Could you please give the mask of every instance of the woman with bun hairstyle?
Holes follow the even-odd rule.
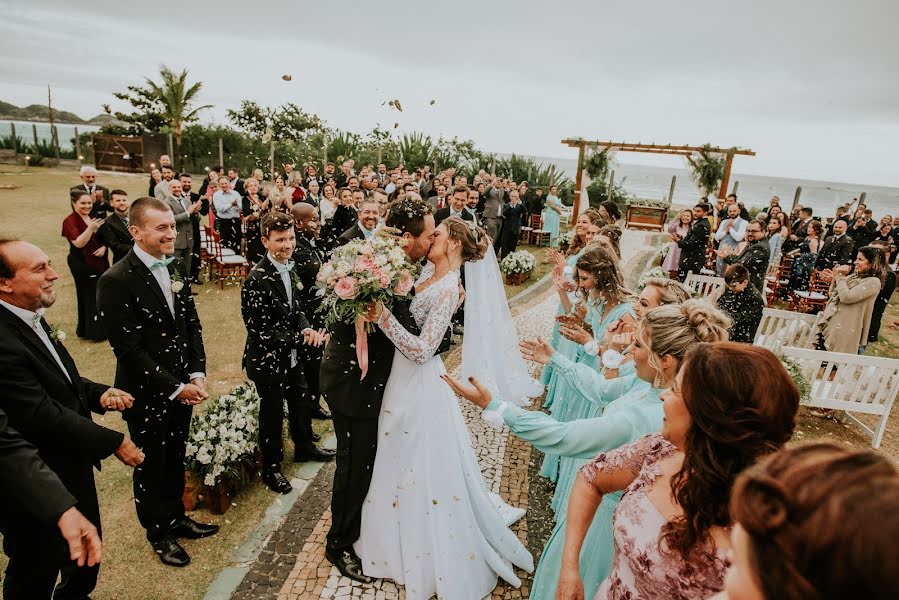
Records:
[[[485,484],[457,398],[439,379],[446,371],[438,351],[459,299],[459,271],[465,262],[482,259],[490,241],[484,230],[456,217],[447,218],[435,229],[428,204],[419,199],[406,199],[399,202],[421,216],[425,226],[406,249],[418,247],[419,237],[428,240],[430,230],[434,232],[427,265],[419,279],[409,309],[421,333],[416,335],[406,329],[388,309],[371,316],[397,349],[383,395],[376,438],[377,447],[369,490],[361,509],[361,534],[353,546],[367,578],[389,578],[405,586],[408,600],[426,600],[434,596],[451,600],[470,600],[491,595],[499,577],[516,587],[522,585],[514,567],[533,571],[533,558],[509,526],[522,517],[525,511],[505,505]]]
[[[858,450],[823,442],[808,444],[780,451],[748,469],[737,479],[731,499],[731,515],[735,523],[731,536],[732,558],[725,582],[725,591],[714,600],[840,600],[852,598],[883,600],[895,598],[899,587],[899,554],[896,543],[899,538],[899,471],[886,457],[872,451]]]
[[[705,343],[694,344],[685,357],[672,387],[661,395],[664,414],[662,430],[599,456],[586,464],[576,480],[567,515],[565,544],[557,594],[559,600],[584,598],[584,578],[593,576],[581,569],[583,543],[595,520],[595,512],[608,495],[621,493],[612,524],[615,551],[610,572],[595,594],[595,598],[636,600],[661,598],[704,599],[723,589],[732,522],[729,511],[729,500],[735,479],[749,464],[780,449],[792,436],[799,402],[798,388],[777,357],[767,349],[733,342]]]
[[[525,357],[536,362],[553,362],[566,378],[580,386],[594,401],[604,405],[603,416],[562,423],[540,411],[529,411],[494,397],[475,380],[474,387],[465,386],[449,377],[443,377],[457,393],[483,409],[483,418],[488,421],[504,423],[512,433],[541,451],[579,459],[587,459],[634,441],[661,428],[663,420],[663,411],[660,395],[672,385],[688,349],[700,342],[719,342],[727,339],[729,319],[705,300],[691,299],[679,304],[670,304],[646,311],[637,329],[633,352],[634,374],[607,381],[587,365],[578,365],[554,351],[550,345],[539,339],[521,344]],[[609,571],[613,557],[612,516],[621,493],[606,496],[597,510],[583,544],[580,559],[586,597],[590,598]],[[566,534],[566,518],[560,516],[541,556],[530,593],[531,600],[551,600],[555,598]]]

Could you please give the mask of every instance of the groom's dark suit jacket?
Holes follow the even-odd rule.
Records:
[[[359,419],[374,419],[378,417],[385,387],[391,371],[395,348],[392,343],[379,328],[368,334],[369,369],[364,380],[360,381],[361,371],[356,361],[355,328],[353,324],[340,323],[330,328],[331,338],[325,350],[320,373],[321,391],[332,412]],[[409,309],[414,290],[407,299],[397,299],[390,311],[408,332],[417,335],[421,332]],[[438,354],[450,348],[451,329],[448,329],[438,350]]]
[[[0,305],[0,367],[5,387],[0,397],[0,408],[8,417],[10,426],[37,448],[41,458],[78,500],[80,506],[97,504],[92,468],[100,468],[100,461],[113,453],[123,441],[124,435],[92,422],[91,412],[104,413],[98,401],[109,386],[98,384],[80,376],[74,361],[61,343],[52,341],[69,377],[62,371],[50,352],[35,332],[17,316]],[[10,512],[9,501],[6,494],[0,494],[0,529],[5,530],[17,516]],[[100,514],[89,514],[82,510],[98,526]],[[42,318],[40,324],[50,336],[50,328]]]

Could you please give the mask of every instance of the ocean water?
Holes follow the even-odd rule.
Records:
[[[738,174],[732,174],[729,191],[733,191],[734,184],[738,181],[737,196],[747,207],[767,206],[773,194],[780,197],[782,207],[791,207],[797,186],[802,186],[799,204],[814,208],[815,214],[824,217],[833,216],[835,207],[851,202],[865,192],[865,202],[877,219],[886,214],[895,215],[899,212],[899,188],[809,180]],[[667,198],[672,176],[677,177],[673,199],[675,204],[692,206],[700,196],[700,192],[690,178],[690,171],[686,168],[672,168],[625,163],[619,163],[615,168],[615,180],[622,183],[626,191],[640,198],[655,199]],[[574,180],[576,175],[577,159],[537,158],[537,161],[554,164]]]
[[[11,123],[15,123],[16,136],[27,144],[33,144],[33,129],[32,125],[36,125],[38,139],[48,141],[52,140],[51,129],[49,123],[43,122],[17,121],[0,120],[0,137],[8,137],[11,133]],[[75,127],[80,133],[93,132],[99,131],[100,127],[92,125],[56,124],[60,148],[74,148]]]

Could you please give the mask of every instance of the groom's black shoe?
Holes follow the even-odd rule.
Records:
[[[212,524],[201,524],[185,516],[175,524],[172,530],[172,534],[176,537],[180,537],[190,539],[198,539],[208,537],[214,535],[219,531],[219,526]]]
[[[313,410],[312,417],[313,419],[324,420],[328,420],[332,418],[332,416],[330,412],[319,405]]]
[[[299,449],[295,451],[294,462],[325,462],[333,460],[337,451],[320,447],[314,446],[303,449]]]
[[[273,491],[282,494],[288,494],[293,490],[292,486],[280,470],[271,469],[273,470],[263,470],[261,474],[261,479],[266,486]]]
[[[187,566],[192,561],[187,553],[177,542],[174,537],[168,536],[157,540],[150,540],[151,545],[158,556],[162,563],[168,566],[181,567]]]
[[[330,550],[326,549],[325,554],[326,559],[332,563],[340,572],[343,575],[351,579],[359,582],[368,584],[373,582],[372,578],[365,575],[362,568],[361,561],[352,551],[345,550],[334,552]]]

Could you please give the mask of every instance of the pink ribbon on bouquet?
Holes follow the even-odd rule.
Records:
[[[366,324],[362,316],[358,315],[355,322],[356,342],[356,354],[361,373],[360,381],[364,380],[367,374],[369,365],[368,356],[368,346],[367,339]]]

